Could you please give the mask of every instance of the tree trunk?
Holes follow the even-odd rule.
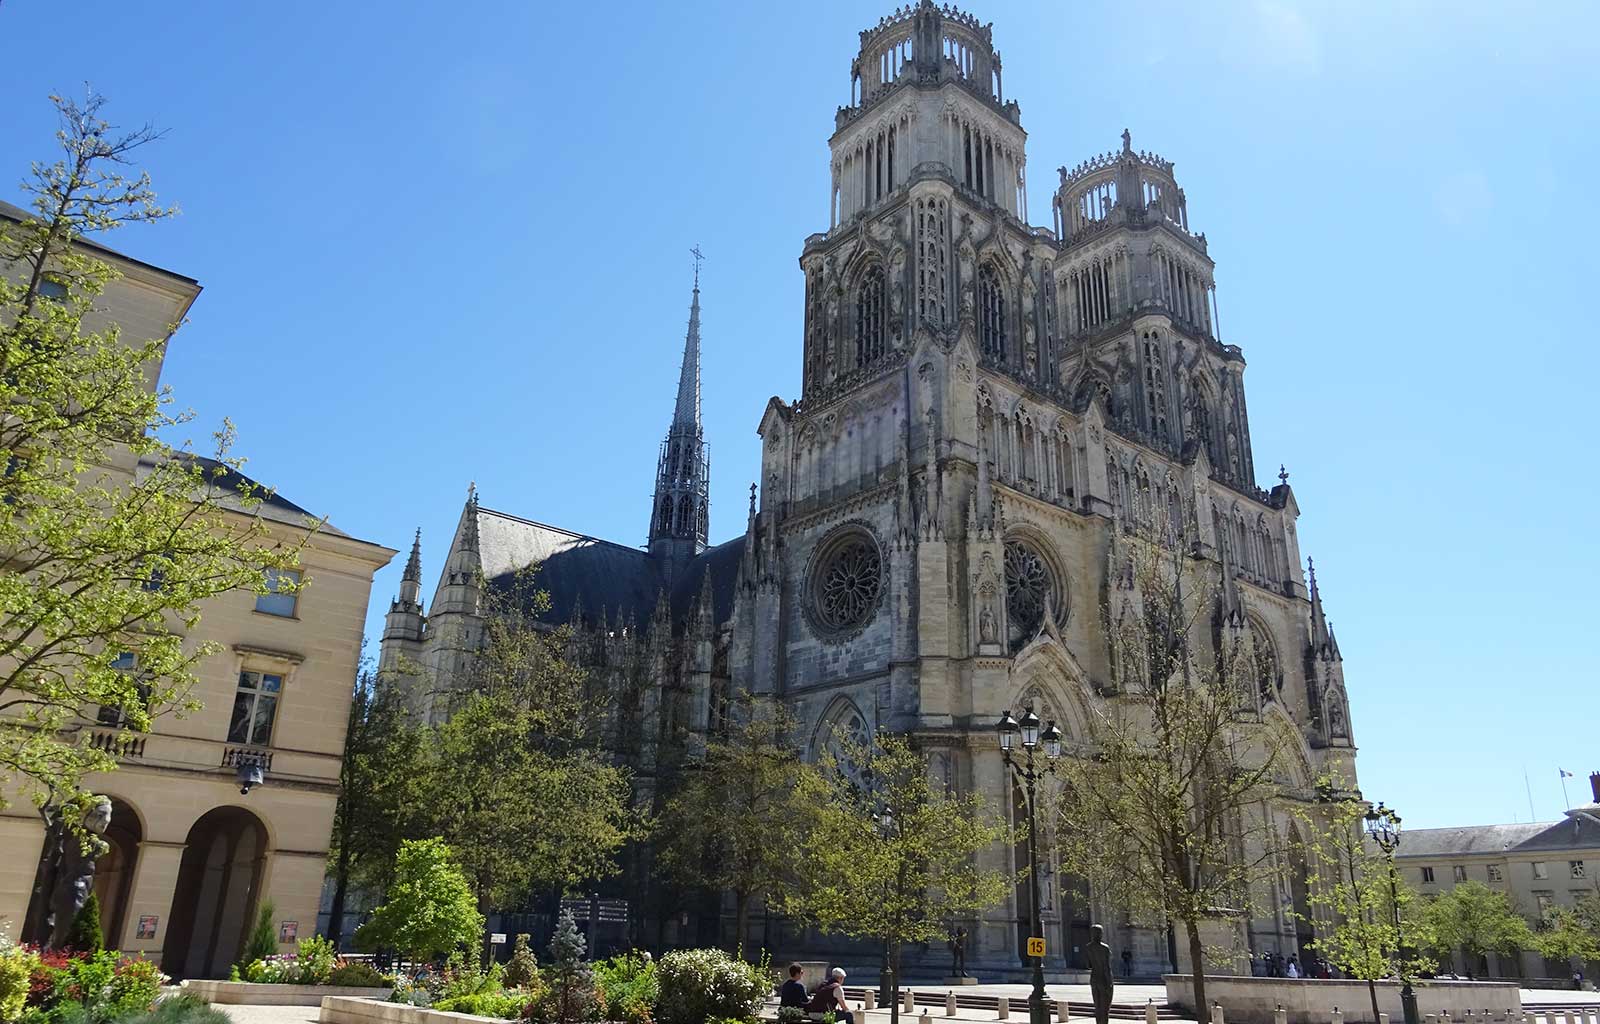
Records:
[[[1374,980],[1368,979],[1369,994],[1370,996],[1374,1022],[1381,1021],[1378,999]]]
[[[744,960],[743,945],[747,932],[749,900],[749,893],[738,890],[735,894],[735,919],[734,954]]]
[[[347,839],[340,843],[340,851],[335,870],[335,886],[330,903],[330,913],[326,937],[337,951],[342,938],[342,926],[350,872],[350,857]]]
[[[1198,1024],[1210,1024],[1209,1005],[1205,996],[1204,952],[1197,920],[1184,920],[1191,961],[1191,969],[1195,998],[1194,1010]]]

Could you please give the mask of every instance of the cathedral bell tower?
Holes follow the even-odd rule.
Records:
[[[700,392],[700,314],[698,276],[701,257],[696,248],[694,283],[686,339],[673,418],[660,450],[648,537],[648,552],[659,561],[663,579],[670,583],[707,545],[709,522],[709,459],[702,426]]]

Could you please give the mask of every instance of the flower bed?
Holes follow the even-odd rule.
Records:
[[[110,1024],[151,1015],[165,977],[152,961],[111,951],[84,953],[62,950],[40,951],[32,947],[0,946],[0,1020],[22,1024]]]

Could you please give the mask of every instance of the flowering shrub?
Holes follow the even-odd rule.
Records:
[[[653,1024],[652,1011],[659,994],[659,984],[654,962],[639,954],[627,954],[594,964],[594,975],[602,1019],[619,1024]]]
[[[38,962],[38,957],[33,951],[13,945],[6,941],[0,948],[0,1021],[13,1021],[20,1016],[30,993],[30,981]]]
[[[327,979],[327,985],[342,987],[385,987],[393,984],[393,977],[384,975],[370,964],[363,961],[351,961],[339,960]]]
[[[296,953],[271,955],[254,960],[245,968],[243,979],[252,983],[314,985],[334,984],[331,980],[336,971],[347,970],[351,967],[338,958],[335,948],[329,940],[318,935],[298,941]],[[380,980],[368,983],[374,986],[384,983],[378,972],[366,968]]]
[[[20,1018],[25,1024],[52,1024],[64,1020],[80,1020],[87,1024],[105,1024],[149,1011],[154,1004],[164,977],[153,963],[140,957],[128,957],[111,950],[89,955],[63,951],[50,951],[38,955],[32,968],[25,1008]]]
[[[770,987],[765,973],[756,967],[716,949],[670,951],[662,957],[656,972],[659,984],[657,1011],[662,1024],[701,1024],[715,1018],[753,1019]]]

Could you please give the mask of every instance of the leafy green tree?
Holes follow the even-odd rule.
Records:
[[[809,829],[801,851],[798,883],[781,895],[784,912],[824,930],[882,943],[897,978],[904,944],[943,940],[948,917],[974,914],[1005,899],[1014,882],[1008,873],[980,867],[979,856],[1011,838],[1008,828],[978,796],[953,794],[932,783],[924,757],[907,738],[881,733],[865,750],[841,739],[839,758],[826,757],[818,772],[799,776],[801,795],[827,827]],[[868,766],[869,779],[862,782],[843,769],[843,762]]]
[[[390,948],[401,952],[415,964],[454,950],[472,947],[481,937],[486,920],[479,910],[470,884],[443,838],[402,841],[385,901],[356,932],[356,942],[365,949]]]
[[[483,909],[511,903],[536,890],[560,890],[605,877],[616,871],[617,851],[641,830],[642,815],[630,807],[629,775],[605,757],[596,738],[607,704],[584,672],[564,657],[570,631],[550,629],[537,620],[549,598],[532,587],[532,575],[522,575],[510,589],[489,594],[484,646],[478,654],[471,686],[453,695],[450,718],[430,731],[424,751],[421,783],[426,825],[452,844]]]
[[[1331,798],[1296,809],[1304,834],[1309,836],[1303,859],[1311,867],[1306,882],[1309,907],[1324,910],[1331,926],[1324,924],[1312,946],[1347,977],[1366,981],[1375,1022],[1380,1016],[1375,982],[1392,976],[1405,980],[1434,967],[1433,959],[1414,952],[1428,942],[1412,912],[1418,896],[1398,877],[1392,877],[1390,860],[1366,841],[1364,831],[1367,803],[1352,796],[1339,780],[1326,780],[1321,789]],[[1400,925],[1397,929],[1395,907],[1400,907]],[[1405,931],[1409,917],[1415,927]]]
[[[1577,898],[1574,905],[1573,914],[1578,924],[1600,940],[1600,881],[1596,881],[1594,887]]]
[[[335,946],[339,944],[349,886],[355,881],[379,889],[397,854],[400,840],[414,829],[418,771],[422,753],[423,729],[414,721],[404,694],[396,683],[376,675],[368,663],[358,675],[352,696],[345,750],[341,766],[341,786],[332,835],[334,891],[331,898],[328,937]]]
[[[1464,954],[1469,972],[1476,972],[1484,955],[1491,952],[1508,956],[1535,947],[1534,935],[1523,916],[1514,908],[1506,895],[1478,882],[1465,882],[1429,901],[1423,915],[1436,949],[1445,955],[1440,959],[1448,959],[1450,951],[1459,949]]]
[[[795,855],[814,826],[815,808],[808,805],[802,779],[809,771],[792,745],[793,715],[770,702],[757,702],[747,695],[735,705],[734,721],[724,738],[708,744],[703,760],[687,769],[685,780],[666,804],[660,817],[672,825],[662,833],[662,861],[683,882],[733,894],[735,905],[735,952],[740,951],[747,932],[751,900],[759,895],[770,904],[779,901],[793,884]]]
[[[1573,910],[1557,907],[1546,915],[1534,937],[1535,948],[1548,959],[1569,965],[1600,959],[1600,939]]]
[[[1261,803],[1275,796],[1286,756],[1284,734],[1263,724],[1259,709],[1260,655],[1246,631],[1212,633],[1222,590],[1208,564],[1191,558],[1188,530],[1157,515],[1129,535],[1118,535],[1109,558],[1110,591],[1103,610],[1113,669],[1113,691],[1104,705],[1091,711],[1085,741],[1093,756],[1064,758],[1056,840],[1066,869],[1088,880],[1097,894],[1131,911],[1174,922],[1183,931],[1194,975],[1196,1011],[1202,1024],[1210,1021],[1205,989],[1207,952],[1201,929],[1203,921],[1236,920],[1251,912],[1252,880],[1260,876],[1275,852],[1276,840],[1257,813]]]
[[[233,429],[224,423],[211,461],[168,446],[157,433],[189,419],[172,411],[170,393],[155,383],[171,326],[160,337],[131,337],[99,318],[97,301],[119,274],[86,237],[165,218],[176,211],[158,205],[147,174],[123,173],[139,149],[160,136],[150,126],[124,133],[100,117],[104,99],[91,93],[81,104],[55,95],[60,159],[34,164],[23,187],[31,196],[32,215],[16,223],[0,216],[0,542],[7,568],[0,576],[0,792],[22,791],[42,808],[59,805],[80,789],[85,774],[115,769],[115,755],[75,736],[84,712],[121,725],[123,742],[149,730],[157,715],[197,708],[190,696],[198,663],[218,650],[218,644],[187,641],[206,600],[236,589],[267,591],[267,571],[296,564],[298,545],[276,541],[254,511],[265,494],[236,472],[243,461],[229,456]],[[127,671],[127,653],[136,656],[137,671]]]

